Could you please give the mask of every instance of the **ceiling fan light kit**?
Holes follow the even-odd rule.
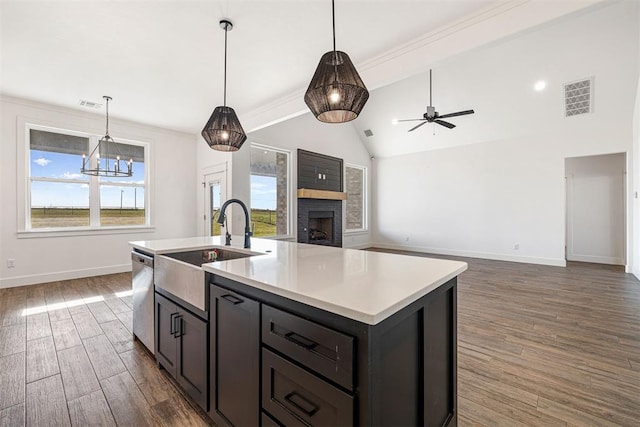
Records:
[[[233,108],[226,106],[226,88],[227,66],[227,34],[233,27],[232,23],[228,20],[224,19],[220,21],[220,26],[225,32],[224,80],[224,99],[223,106],[219,106],[215,108],[207,123],[201,133],[206,142],[212,149],[230,152],[239,150],[247,138],[247,137]]]
[[[334,0],[332,1],[333,35],[333,50],[326,53],[322,56],[304,97],[305,102],[311,111],[318,120],[327,123],[343,123],[353,120],[358,117],[369,97],[369,93],[348,55],[344,52],[336,50],[335,33],[335,7]]]
[[[467,110],[441,115],[436,111],[432,104],[432,71],[430,68],[429,72],[430,100],[426,113],[423,114],[423,118],[417,119],[412,119],[398,120],[397,122],[421,121],[421,123],[408,130],[408,132],[412,132],[427,123],[436,123],[450,129],[455,128],[455,125],[440,119],[474,114],[474,110]]]

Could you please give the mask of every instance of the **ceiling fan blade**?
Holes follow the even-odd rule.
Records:
[[[471,114],[474,114],[474,110],[467,110],[463,111],[442,115],[439,115],[438,118],[445,118],[459,116]]]
[[[427,120],[423,118],[418,118],[420,119],[409,119],[397,120],[397,122],[403,122],[416,121]]]
[[[457,126],[455,125],[450,123],[442,120],[436,119],[434,122],[446,127],[450,129],[451,129]]]
[[[421,123],[414,127],[407,131],[410,132],[411,132],[422,126],[427,123],[427,121],[423,121],[425,122]]]

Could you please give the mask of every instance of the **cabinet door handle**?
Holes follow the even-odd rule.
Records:
[[[182,334],[181,322],[182,316],[177,313],[172,314],[173,318],[172,325],[173,330],[172,335],[176,338],[180,337]],[[176,320],[180,320],[179,321],[176,325]]]
[[[300,411],[307,415],[309,417],[311,417],[321,408],[303,396],[298,393],[294,391],[285,396],[284,399]]]
[[[227,294],[220,297],[230,302],[235,305],[236,305],[241,303],[245,301],[241,299],[229,294]]]
[[[313,341],[293,332],[288,332],[283,336],[288,340],[298,345],[303,347],[309,351],[319,345]]]
[[[177,320],[178,318],[178,325],[176,338],[181,337],[184,335],[184,324],[182,315],[176,316],[176,318]]]
[[[175,316],[178,314],[176,313],[172,313],[170,316],[170,334],[175,337],[176,330],[175,329]]]

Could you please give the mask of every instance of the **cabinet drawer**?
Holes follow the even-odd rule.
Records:
[[[347,426],[353,424],[354,398],[348,394],[275,354],[263,347],[262,354],[262,407],[272,415],[282,424],[288,426]]]
[[[283,353],[302,364],[346,388],[353,390],[354,386],[354,338],[294,315],[263,304],[262,317],[262,342]]]

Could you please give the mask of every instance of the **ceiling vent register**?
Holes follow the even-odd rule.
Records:
[[[79,105],[85,107],[95,109],[100,109],[102,106],[102,104],[86,100],[80,100],[79,103]]]
[[[565,113],[565,117],[568,117],[583,114],[591,113],[593,104],[593,78],[583,80],[564,84]]]

